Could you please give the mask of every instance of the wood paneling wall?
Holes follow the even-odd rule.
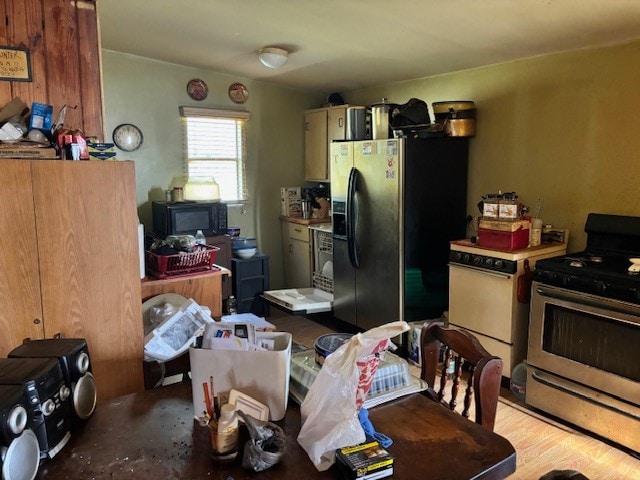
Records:
[[[64,122],[66,128],[82,130],[87,136],[95,136],[104,141],[99,31],[97,21],[95,0],[1,0],[0,5],[0,46],[25,47],[29,49],[32,74],[32,82],[0,81],[0,109],[15,97],[19,97],[29,108],[32,102],[51,104],[54,109],[54,122],[63,106],[68,105]]]

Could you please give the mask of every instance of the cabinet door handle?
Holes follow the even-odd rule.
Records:
[[[41,319],[37,318],[36,317],[33,321],[34,324],[39,324],[41,323]]]
[[[309,131],[309,122],[305,122],[305,131]]]
[[[289,252],[292,253],[293,253],[293,245],[290,244],[289,247]]]
[[[338,126],[341,128],[342,128],[344,124],[344,120],[343,118],[339,118],[338,122]]]
[[[302,231],[302,229],[298,228],[294,228],[294,232],[295,231],[299,233],[303,232]]]

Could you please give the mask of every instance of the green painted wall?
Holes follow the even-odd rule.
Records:
[[[342,93],[347,103],[369,105],[386,96],[390,102],[403,103],[413,96],[428,101],[473,100],[478,110],[477,135],[471,141],[469,177],[468,213],[478,215],[476,204],[483,194],[500,190],[518,192],[523,203],[532,207],[542,198],[541,218],[546,223],[571,230],[569,249],[575,251],[585,247],[584,222],[589,211],[640,216],[640,41],[627,44],[551,55],[444,75]],[[304,147],[303,110],[319,106],[327,97],[210,71],[194,69],[103,50],[103,65],[106,129],[109,134],[119,123],[134,123],[141,127],[145,136],[143,148],[126,156],[136,162],[139,214],[144,224],[150,226],[150,200],[163,198],[164,189],[182,183],[182,146],[178,106],[234,107],[226,92],[232,82],[241,81],[249,88],[250,97],[244,108],[250,111],[247,164],[250,201],[245,211],[232,207],[229,222],[241,226],[243,235],[257,237],[261,250],[271,256],[271,286],[278,289],[282,284],[282,263],[279,212],[279,187],[304,184]],[[186,94],[186,83],[192,78],[202,78],[209,85],[209,96],[204,102],[192,102]]]
[[[279,288],[282,284],[282,265],[279,192],[281,186],[302,185],[304,181],[304,132],[303,111],[321,104],[322,97],[312,93],[279,87],[270,84],[206,70],[201,70],[103,50],[102,59],[106,130],[109,137],[115,126],[122,123],[134,123],[142,129],[144,136],[143,146],[137,151],[126,154],[119,152],[119,158],[134,160],[136,165],[137,200],[140,219],[148,230],[151,226],[150,201],[164,199],[164,191],[172,186],[183,185],[182,140],[178,107],[182,105],[227,108],[244,108],[251,113],[247,133],[247,174],[249,201],[245,208],[231,207],[229,213],[229,224],[241,226],[242,236],[255,236],[261,251],[270,256],[271,288]],[[186,83],[193,78],[202,78],[209,86],[209,96],[202,102],[194,102],[186,94]],[[242,82],[250,92],[249,100],[240,107],[232,102],[227,95],[229,85],[238,81]]]
[[[585,244],[584,223],[588,212],[598,212],[640,216],[640,41],[628,44],[545,56],[412,81],[397,83],[345,93],[345,99],[354,104],[371,104],[386,96],[389,102],[404,103],[414,96],[429,102],[453,100],[474,100],[478,111],[477,136],[471,140],[468,203],[468,213],[478,215],[477,204],[483,194],[500,190],[518,192],[522,201],[533,208],[542,199],[541,217],[545,223],[570,229],[570,251],[582,250]]]

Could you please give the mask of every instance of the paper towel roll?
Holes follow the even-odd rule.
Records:
[[[145,277],[145,265],[144,242],[144,224],[138,224],[138,237],[139,255],[139,259],[140,277],[141,279]]]

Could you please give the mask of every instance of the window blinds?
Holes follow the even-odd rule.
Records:
[[[209,180],[213,178],[219,184],[221,200],[230,203],[247,201],[245,164],[246,152],[246,123],[249,117],[248,112],[243,111],[188,107],[180,107],[183,129],[183,154],[185,166],[185,175],[187,180]]]

